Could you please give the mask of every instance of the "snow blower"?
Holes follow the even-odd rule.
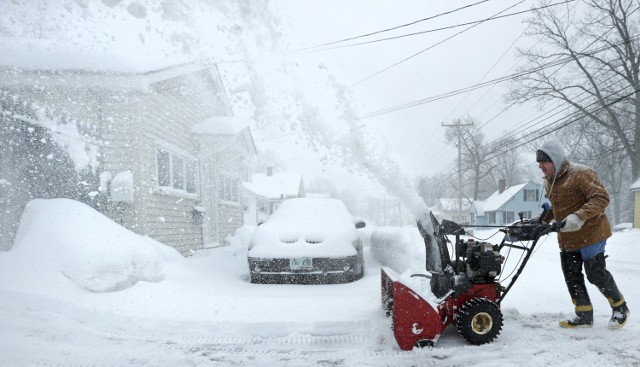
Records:
[[[448,220],[441,223],[431,213],[418,221],[418,228],[425,242],[426,254],[426,274],[401,275],[384,266],[381,271],[382,308],[391,319],[395,338],[401,350],[410,350],[416,347],[434,346],[443,331],[450,325],[454,324],[462,338],[475,346],[491,342],[500,334],[503,322],[500,304],[523,270],[541,236],[559,230],[560,224],[551,225],[543,222],[523,219],[523,213],[519,213],[520,221],[505,227],[499,227],[504,236],[499,246],[469,238],[465,240],[460,237],[466,233],[463,226]],[[503,251],[510,253],[513,248],[520,253],[518,264],[514,268],[506,285],[498,279],[506,263]],[[454,257],[450,257],[447,244],[452,244],[448,236],[455,236]],[[543,211],[550,210],[545,203]]]

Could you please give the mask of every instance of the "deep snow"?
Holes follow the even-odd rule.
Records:
[[[572,307],[561,278],[555,236],[551,235],[543,241],[515,286],[502,304],[506,322],[496,342],[481,346],[467,345],[452,328],[445,332],[434,348],[402,352],[396,345],[389,322],[380,308],[380,262],[372,255],[382,253],[375,243],[365,249],[367,274],[355,283],[335,285],[262,285],[249,283],[246,254],[250,229],[243,228],[230,240],[233,245],[200,251],[190,258],[183,258],[170,248],[144,237],[130,233],[82,204],[63,199],[32,201],[25,213],[14,248],[0,257],[0,366],[184,366],[263,366],[267,365],[320,366],[483,366],[553,366],[640,365],[637,337],[640,328],[634,314],[625,328],[613,332],[606,328],[610,308],[593,286],[589,285],[595,309],[596,323],[592,329],[562,330],[557,325],[558,320],[570,316]],[[637,271],[640,231],[615,232],[608,245],[609,265],[633,312],[638,304]],[[397,241],[387,244],[398,250],[388,252],[381,258],[411,256],[413,261],[391,260],[391,264],[415,264],[422,245],[415,227],[396,228]],[[501,238],[497,234],[489,241],[497,243]]]

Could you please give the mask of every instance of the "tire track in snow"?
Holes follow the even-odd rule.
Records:
[[[104,324],[83,329],[95,338],[104,340],[104,348],[116,351],[125,344],[128,351],[137,350],[142,351],[141,355],[156,355],[157,360],[137,360],[126,353],[116,354],[104,361],[95,359],[85,364],[60,363],[55,361],[38,361],[37,366],[57,367],[144,366],[172,365],[227,366],[283,365],[350,366],[356,365],[385,366],[393,365],[448,366],[457,365],[494,366],[497,360],[504,365],[519,365],[523,363],[523,355],[514,351],[527,350],[540,366],[570,366],[586,359],[599,365],[610,365],[613,352],[616,362],[624,361],[624,365],[639,367],[640,352],[630,347],[635,345],[635,337],[625,330],[621,332],[606,330],[606,323],[600,322],[591,329],[569,330],[559,329],[556,321],[567,315],[556,313],[525,315],[505,309],[504,325],[501,335],[493,343],[480,346],[472,346],[463,341],[454,328],[447,329],[434,348],[417,349],[412,351],[400,351],[387,324],[380,324],[369,330],[357,330],[352,333],[336,335],[309,335],[303,334],[247,336],[247,331],[253,328],[251,324],[215,326],[210,329],[182,327],[181,325],[163,326],[162,332],[149,331],[150,324],[136,330],[126,329],[122,325],[112,328]],[[554,349],[553,345],[564,346],[568,339],[571,343],[571,348]],[[492,358],[485,360],[477,356],[491,354]],[[227,336],[217,332],[224,329]],[[603,337],[608,341],[603,344]]]

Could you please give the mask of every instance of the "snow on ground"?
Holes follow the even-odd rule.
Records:
[[[556,325],[560,319],[570,316],[572,307],[560,274],[555,236],[551,235],[543,241],[502,306],[505,322],[501,335],[493,343],[481,346],[469,346],[450,327],[434,347],[404,352],[397,347],[387,318],[380,309],[380,262],[366,249],[367,273],[363,279],[351,284],[329,285],[262,285],[249,283],[246,257],[247,229],[238,232],[230,246],[200,251],[190,258],[182,258],[173,250],[148,238],[130,233],[83,205],[63,199],[32,201],[25,213],[14,248],[0,256],[0,365],[5,366],[263,366],[267,365],[316,366],[579,366],[613,365],[640,366],[640,352],[637,347],[638,324],[634,314],[625,328],[615,331],[605,328],[610,312],[606,300],[590,285],[596,320],[593,329],[563,330]],[[640,301],[637,289],[640,230],[615,232],[608,245],[609,265],[633,312]],[[404,227],[396,245],[404,249],[421,245],[414,228]],[[489,241],[496,243],[501,239],[498,234]],[[401,250],[409,255],[421,252]]]

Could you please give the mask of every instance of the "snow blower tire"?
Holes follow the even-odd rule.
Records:
[[[495,302],[485,298],[472,299],[463,304],[456,316],[455,324],[459,333],[465,340],[474,345],[479,345],[491,342],[498,336],[503,325],[503,316],[499,307]]]

